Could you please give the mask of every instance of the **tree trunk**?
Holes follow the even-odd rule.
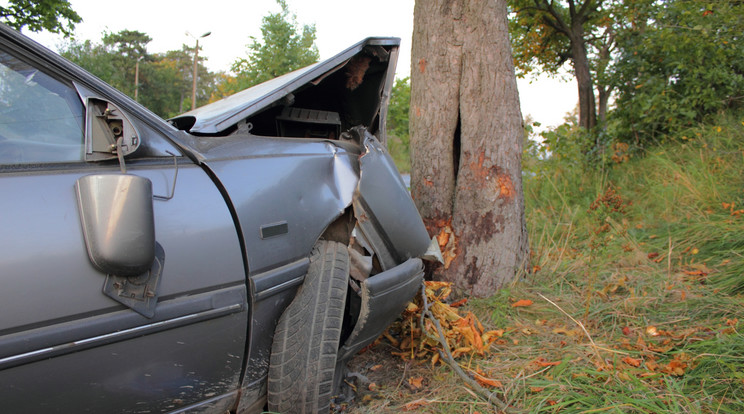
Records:
[[[528,249],[521,175],[521,161],[523,128],[510,44],[508,38],[505,0],[418,0],[415,4],[411,78],[411,112],[410,117],[413,196],[431,235],[437,235],[445,258],[445,265],[435,271],[435,277],[452,281],[465,292],[481,297],[490,296],[527,265]]]
[[[606,122],[607,108],[610,95],[610,88],[605,86],[600,86],[602,87],[598,87],[598,115],[599,121],[603,124]]]
[[[579,126],[589,130],[596,126],[596,105],[592,80],[585,42],[583,38],[583,29],[579,23],[572,28],[571,45],[574,70],[578,86],[579,104]]]

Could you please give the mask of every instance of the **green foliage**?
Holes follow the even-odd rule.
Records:
[[[612,117],[612,127],[621,139],[641,144],[660,139],[664,134],[688,127],[723,109],[741,106],[744,95],[744,19],[744,2],[724,0],[710,3],[686,0],[682,1],[664,1],[658,11],[643,29],[629,32],[618,38],[621,52],[615,67],[618,95]]]
[[[8,0],[6,6],[0,6],[0,22],[4,23],[9,26],[19,31],[25,27],[34,32],[45,30],[55,33],[60,33],[66,36],[71,36],[76,23],[82,22],[82,18],[73,10],[68,0]]]
[[[305,25],[300,28],[296,20],[296,16],[290,13],[285,0],[276,0],[282,10],[278,13],[272,13],[264,17],[261,27],[262,37],[261,41],[251,36],[252,41],[248,46],[248,57],[233,62],[232,71],[236,73],[235,82],[226,82],[222,92],[225,96],[306,66],[319,61],[319,53],[315,44],[316,36],[316,30],[314,25]]]
[[[570,55],[570,39],[546,19],[552,18],[548,9],[550,5],[530,0],[508,0],[508,5],[510,13],[509,26],[513,57],[518,76],[523,77],[534,71],[539,71],[556,75]],[[557,15],[566,21],[571,21],[565,2],[558,2],[553,5]]]
[[[400,79],[396,79],[392,89],[389,107],[388,108],[387,127],[388,149],[400,172],[410,172],[410,148],[409,119],[410,97],[410,79],[407,77]]]
[[[191,97],[194,47],[183,45],[181,50],[170,51],[160,54],[149,54],[146,48],[151,39],[147,34],[137,31],[123,30],[117,33],[103,33],[101,44],[95,44],[88,40],[82,42],[70,41],[61,52],[62,55],[131,97],[135,97],[135,72],[139,66],[139,84],[137,93],[139,102],[162,117],[172,117],[191,107]],[[214,88],[215,75],[209,72],[200,59],[198,66],[197,101],[204,102],[208,100]]]

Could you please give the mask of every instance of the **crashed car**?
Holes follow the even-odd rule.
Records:
[[[326,412],[343,379],[346,362],[381,333],[419,289],[423,273],[421,258],[431,243],[424,225],[385,147],[385,116],[400,40],[393,38],[370,38],[353,45],[338,55],[167,121],[160,118],[90,74],[7,27],[0,25],[0,240],[0,403],[2,413],[107,412],[147,413],[164,412]]]

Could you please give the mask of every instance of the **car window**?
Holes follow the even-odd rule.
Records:
[[[56,80],[38,69],[0,50],[0,165],[48,163],[78,161],[83,160],[83,124],[84,108],[76,92],[72,86]]]

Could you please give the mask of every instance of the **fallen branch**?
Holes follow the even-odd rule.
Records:
[[[489,391],[483,387],[475,380],[465,373],[453,357],[451,351],[444,335],[443,330],[439,321],[431,312],[426,294],[426,288],[423,283],[421,289],[421,294],[423,302],[423,311],[420,318],[420,323],[422,331],[428,337],[440,343],[442,350],[439,350],[440,357],[475,391],[478,396],[492,405],[503,413],[510,413],[515,412],[508,408],[506,404],[496,398],[495,393]],[[438,338],[431,335],[426,328],[424,322],[424,314],[433,322],[439,336]]]

